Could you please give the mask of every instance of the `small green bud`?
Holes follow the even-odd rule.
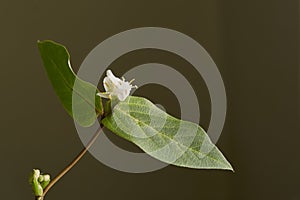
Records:
[[[33,177],[34,179],[38,179],[40,175],[40,170],[38,169],[33,169]]]
[[[46,174],[47,175],[43,175],[43,182],[40,183],[43,189],[45,189],[50,182],[50,175]]]
[[[44,180],[44,176],[42,175],[41,174],[38,178],[39,183],[40,182],[43,182]]]
[[[43,189],[38,180],[40,176],[40,170],[36,169],[33,169],[33,171],[29,179],[30,183],[32,186],[33,191],[36,197],[37,196],[42,196],[43,192]]]
[[[42,196],[43,194],[43,189],[41,185],[39,184],[35,185],[33,185],[33,189],[35,196]]]
[[[40,170],[37,169],[33,169],[33,171],[29,178],[29,182],[32,186],[33,191],[36,197],[41,197],[43,194],[43,190],[50,182],[50,175],[46,174],[45,175],[41,175]]]
[[[46,174],[45,176],[44,174],[44,181],[47,182],[45,181],[50,181],[50,175]]]

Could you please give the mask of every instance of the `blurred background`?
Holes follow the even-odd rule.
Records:
[[[300,161],[299,156],[299,70],[299,2],[295,0],[286,1],[280,0],[265,1],[257,0],[250,1],[230,0],[197,0],[183,1],[179,0],[151,1],[101,1],[91,0],[83,1],[33,0],[23,1],[4,1],[0,2],[1,46],[1,136],[1,185],[0,189],[1,199],[34,199],[27,178],[32,168],[38,168],[54,176],[71,161],[83,147],[72,120],[64,110],[55,94],[43,68],[40,56],[36,44],[37,40],[50,39],[65,45],[69,50],[73,67],[75,72],[89,52],[102,41],[111,36],[127,29],[149,26],[170,28],[181,32],[193,38],[205,48],[216,63],[223,78],[227,93],[228,107],[224,130],[217,144],[235,168],[235,173],[227,171],[186,169],[170,166],[155,172],[140,174],[131,174],[117,171],[106,166],[88,154],[48,193],[46,200],[71,199],[145,199],[220,199],[229,200],[276,199],[299,200]],[[160,50],[139,50],[122,56],[109,66],[118,74],[122,74],[132,67],[143,63],[156,62],[166,64],[177,69],[188,79],[197,93],[201,110],[201,125],[207,129],[210,117],[210,102],[207,89],[200,75],[195,73],[189,63],[175,55]],[[178,103],[173,94],[166,88],[156,85],[140,87],[134,94],[145,96],[165,107],[170,114],[180,117]],[[141,151],[134,146],[106,131],[110,139],[119,146],[130,151]]]

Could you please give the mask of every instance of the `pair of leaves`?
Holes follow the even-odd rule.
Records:
[[[211,141],[203,129],[197,124],[177,119],[169,115],[157,107],[147,99],[140,97],[129,96],[125,101],[119,102],[115,105],[111,112],[101,121],[105,127],[121,137],[134,143],[147,153],[153,157],[164,162],[175,165],[185,167],[201,169],[224,169],[233,170],[230,164],[218,149]],[[55,91],[68,113],[82,126],[89,126],[93,124],[98,116],[103,114],[103,110],[101,100],[96,94],[98,90],[95,86],[78,78],[73,71],[70,65],[70,57],[65,47],[54,42],[50,41],[38,42],[39,48],[46,71]],[[79,102],[78,106],[82,112],[73,113],[72,108],[72,95],[78,95]],[[80,87],[73,88],[75,80],[79,82]]]

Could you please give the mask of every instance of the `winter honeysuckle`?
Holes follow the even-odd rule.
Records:
[[[97,93],[97,95],[101,97],[106,98],[113,99],[111,98],[117,97],[120,101],[124,101],[130,93],[131,89],[133,88],[137,88],[137,86],[134,86],[131,84],[133,80],[129,81],[130,82],[126,81],[125,80],[122,76],[122,80],[119,78],[115,77],[111,70],[107,70],[106,75],[106,76],[103,81],[103,84],[106,92]]]
[[[102,129],[105,128],[113,133],[135,144],[146,153],[155,158],[163,162],[177,166],[198,169],[220,169],[233,170],[231,165],[222,153],[211,141],[203,128],[198,125],[198,124],[175,118],[157,107],[154,103],[145,98],[136,96],[129,96],[131,89],[137,87],[132,85],[132,81],[127,81],[123,78],[115,77],[111,70],[106,70],[106,76],[103,81],[105,92],[100,92],[96,86],[81,79],[73,71],[70,63],[70,55],[64,46],[49,40],[37,42],[47,74],[54,89],[64,107],[77,124],[83,127],[94,127],[95,121],[99,122],[100,126],[95,132],[89,141],[85,141],[84,149],[51,181],[49,175],[41,174],[38,169],[33,170],[30,180],[36,200],[43,200],[48,191],[70,170],[71,170],[92,146],[102,132]],[[103,105],[101,97],[111,99]],[[113,168],[123,170],[117,166],[112,166]],[[93,130],[94,128],[83,129],[86,130]],[[76,87],[75,80],[79,83]],[[74,94],[78,98],[73,98]]]

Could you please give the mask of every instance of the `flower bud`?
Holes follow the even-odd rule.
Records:
[[[47,174],[43,176],[45,182],[50,181],[50,175]]]
[[[44,176],[42,175],[41,174],[38,178],[39,183],[40,182],[43,182],[44,180]]]

